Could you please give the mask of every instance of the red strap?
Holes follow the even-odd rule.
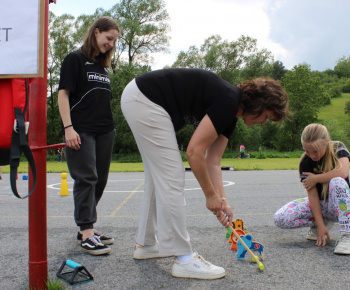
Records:
[[[0,148],[10,148],[12,132],[13,125],[15,116],[14,114],[14,110],[12,92],[12,79],[0,79],[0,122],[1,126],[0,127]]]

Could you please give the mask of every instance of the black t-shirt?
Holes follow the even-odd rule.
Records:
[[[218,134],[222,134],[228,138],[232,133],[236,125],[237,120],[236,116],[241,98],[241,90],[225,81],[214,73],[200,69],[185,69],[177,68],[173,69],[166,69],[149,72],[135,78],[138,87],[143,94],[153,102],[163,107],[169,113],[176,132],[188,124],[193,124],[197,126],[205,115],[207,114],[211,120]]]
[[[322,158],[318,161],[314,161],[307,155],[305,155],[303,159],[300,161],[299,170],[300,174],[303,172],[308,172],[316,174],[321,174],[323,173],[323,169],[321,167],[323,162],[323,158]],[[344,144],[342,142],[338,141],[331,141],[334,143],[334,147],[335,153],[338,159],[345,157],[349,158],[350,161],[350,154],[348,150]],[[321,183],[317,183],[316,186],[320,199],[322,198],[322,192],[323,186]],[[346,181],[349,186],[349,175],[346,179]],[[328,196],[327,194],[327,198],[328,200]]]
[[[59,86],[59,89],[70,89],[69,99],[71,112],[71,120],[75,130],[79,133],[83,133],[100,134],[108,132],[114,129],[114,123],[112,115],[110,103],[112,96],[109,77],[107,71],[99,63],[92,63],[79,51],[75,51],[67,56],[62,63]]]

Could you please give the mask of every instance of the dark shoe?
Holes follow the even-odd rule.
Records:
[[[101,241],[95,236],[93,236],[81,241],[81,246],[83,251],[92,255],[99,255],[108,254],[111,252],[111,248],[101,243]]]
[[[114,238],[104,235],[98,232],[94,231],[94,235],[98,237],[103,244],[106,245],[114,244]]]
[[[98,237],[101,242],[105,245],[109,245],[114,243],[114,239],[111,237],[106,236],[95,231],[94,230],[94,235]],[[82,236],[82,235],[78,230],[77,239],[78,244],[81,244]]]

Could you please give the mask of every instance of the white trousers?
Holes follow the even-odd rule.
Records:
[[[134,79],[127,86],[124,90],[121,100],[121,105],[122,111],[132,131],[143,161],[145,178],[143,202],[138,232],[136,242],[141,245],[146,246],[157,244],[156,234],[158,231],[159,253],[163,255],[185,255],[193,253],[186,224],[186,203],[184,193],[185,180],[183,164],[174,129],[170,116],[162,107],[149,100],[138,88]]]

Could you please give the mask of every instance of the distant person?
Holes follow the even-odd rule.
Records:
[[[61,162],[61,156],[62,150],[60,147],[57,151],[57,161],[60,162]]]
[[[246,146],[242,145],[240,147],[240,153],[241,159],[244,159],[245,157],[245,147]]]
[[[80,49],[68,55],[63,62],[60,77],[58,97],[58,104],[63,124],[66,144],[66,158],[69,171],[74,181],[73,195],[75,208],[74,212],[75,222],[79,228],[77,239],[81,246],[83,251],[93,255],[109,254],[111,249],[105,245],[114,243],[113,238],[94,231],[94,225],[97,220],[96,207],[102,195],[107,182],[115,134],[115,128],[110,105],[112,95],[109,77],[106,68],[110,66],[116,43],[120,30],[116,21],[109,17],[101,17],[96,20],[89,29],[83,44]]]
[[[206,206],[217,218],[222,225],[227,226],[227,222],[232,223],[233,214],[224,190],[220,162],[230,137],[236,126],[237,119],[241,117],[246,125],[263,124],[268,120],[279,121],[285,118],[288,105],[288,97],[279,83],[273,80],[262,78],[244,82],[238,86],[231,85],[212,72],[199,69],[166,69],[149,72],[137,77],[127,85],[122,95],[121,106],[124,115],[133,133],[143,160],[145,180],[142,209],[134,253],[134,259],[144,259],[175,256],[171,274],[176,277],[204,279],[217,279],[226,275],[225,270],[208,262],[192,249],[186,223],[186,204],[184,192],[185,180],[183,164],[175,133],[189,123],[194,124],[196,129],[187,147],[187,156],[189,164],[203,191],[206,198]]]
[[[310,227],[307,239],[312,240],[316,240],[316,246],[326,246],[326,239],[330,240],[330,235],[327,226],[339,221],[340,239],[334,251],[337,254],[350,254],[350,204],[349,181],[349,163],[350,153],[344,144],[339,141],[331,141],[329,133],[326,127],[320,124],[310,124],[303,130],[301,138],[301,142],[305,152],[300,161],[299,167],[299,171],[303,185],[307,192],[308,197],[297,199],[286,204],[275,213],[274,218],[275,223],[278,227],[285,228]]]

